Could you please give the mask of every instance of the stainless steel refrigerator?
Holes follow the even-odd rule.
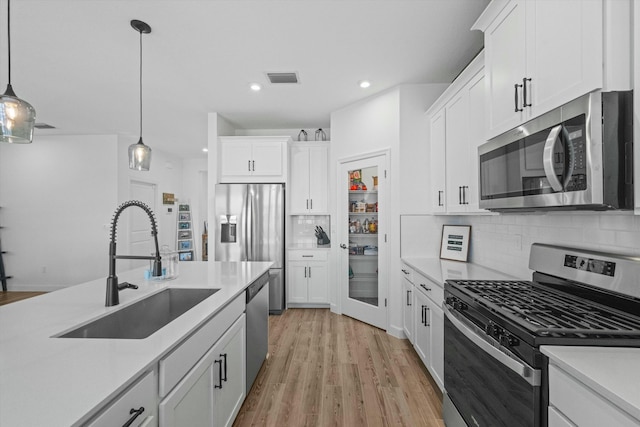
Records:
[[[269,294],[269,313],[274,314],[281,314],[285,307],[284,275],[285,215],[285,193],[283,184],[217,184],[215,190],[215,214],[216,222],[215,261],[272,261],[273,265],[270,271]]]

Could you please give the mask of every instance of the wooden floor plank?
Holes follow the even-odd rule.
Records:
[[[334,314],[327,309],[290,309],[278,316],[270,316],[269,343],[270,356],[263,366],[235,421],[234,426],[320,426],[371,427],[401,425],[442,427],[441,394],[408,341],[394,338],[384,331],[348,317]]]

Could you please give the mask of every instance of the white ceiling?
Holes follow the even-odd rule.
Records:
[[[17,95],[31,103],[37,111],[37,122],[49,123],[64,133],[116,133],[130,136],[132,143],[137,142],[139,127],[139,35],[130,25],[130,19],[142,19],[152,27],[152,33],[143,36],[143,134],[146,145],[187,157],[202,156],[201,148],[207,145],[207,112],[218,112],[240,129],[286,129],[330,127],[330,112],[401,83],[449,83],[482,47],[482,33],[468,30],[489,0],[60,0],[13,0],[11,4],[12,22],[12,83]],[[0,84],[6,83],[6,1],[0,0]],[[296,71],[301,84],[276,86],[269,84],[264,72]],[[373,85],[365,91],[356,84],[363,79],[370,79]],[[264,89],[257,93],[249,90],[249,82],[261,83]]]

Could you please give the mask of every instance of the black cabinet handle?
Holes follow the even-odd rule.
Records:
[[[310,199],[310,209],[313,210],[313,201],[314,200]]]
[[[251,169],[251,160],[248,160],[248,170],[250,173]]]
[[[411,290],[407,290],[407,301],[406,305],[409,306],[411,306],[410,297]]]
[[[532,105],[531,103],[527,103],[527,82],[531,82],[532,79],[530,78],[525,78],[527,77],[523,78],[523,108],[526,107],[531,107]]]
[[[420,284],[421,287],[427,291],[431,291],[432,289],[428,287],[424,284]]]
[[[255,171],[255,161],[252,161],[252,171]]]
[[[307,278],[307,268],[305,265],[304,270],[304,277]]]
[[[311,278],[311,268],[309,265],[308,270],[308,277]]]
[[[403,269],[400,270],[406,275],[410,273],[406,270],[404,269]]]
[[[421,313],[421,322],[424,326],[425,322],[425,306],[423,305],[420,307],[422,308]]]
[[[218,364],[219,376],[219,383],[218,385],[214,384],[214,389],[222,389],[222,360],[215,360],[214,363],[217,364]]]
[[[438,206],[443,206],[442,199],[442,195],[443,191],[441,190],[439,190],[438,193]]]
[[[467,204],[468,204],[466,197],[466,193],[468,188],[470,187],[466,186],[462,186],[462,204],[466,205]]]
[[[221,381],[227,382],[227,354],[220,354],[220,357],[224,359],[224,368],[223,373],[224,371],[224,377]]]
[[[309,207],[309,199],[306,199],[306,208],[308,211]]]
[[[515,112],[520,112],[524,110],[519,108],[518,107],[518,87],[522,87],[522,85],[520,85],[516,83],[515,85],[514,83],[514,98]]]
[[[425,306],[425,326],[430,326],[430,322],[428,322],[428,314],[430,309],[428,308],[430,307]]]
[[[459,204],[462,204],[462,188],[463,187],[459,186]]]
[[[133,416],[122,426],[124,427],[128,427],[143,413],[145,409],[142,406],[138,409],[132,408],[129,413]]]

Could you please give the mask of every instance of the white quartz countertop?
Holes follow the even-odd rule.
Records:
[[[495,270],[475,264],[448,260],[444,260],[437,258],[411,257],[403,257],[402,261],[429,279],[444,287],[445,280],[481,280],[485,279],[490,280],[511,280],[518,279]]]
[[[185,262],[179,264],[179,278],[166,281],[144,281],[142,268],[118,274],[119,282],[129,281],[139,286],[138,290],[128,289],[120,291],[120,306],[105,307],[106,277],[0,307],[0,425],[4,427],[23,426],[69,426],[82,424],[90,416],[122,391],[141,374],[148,370],[175,346],[245,290],[247,286],[269,270],[270,262]],[[121,308],[169,287],[184,288],[219,288],[220,290],[155,333],[144,339],[107,339],[53,338],[62,333]]]
[[[635,418],[640,422],[640,348],[587,347],[565,346],[541,346],[541,352],[549,357],[551,362]]]

